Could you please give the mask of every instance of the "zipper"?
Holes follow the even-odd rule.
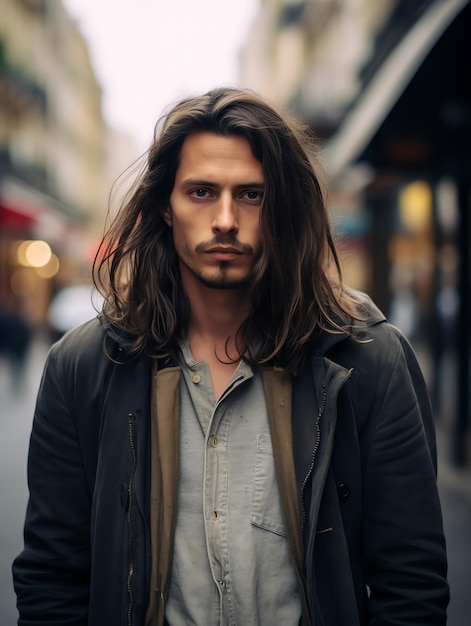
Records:
[[[301,540],[301,545],[304,545],[304,537],[303,537],[306,520],[306,516],[304,504],[304,493],[307,483],[313,472],[320,443],[321,436],[320,425],[320,421],[325,411],[327,400],[327,388],[326,383],[322,383],[321,401],[315,423],[316,434],[316,438],[312,453],[310,466],[301,486],[299,501],[300,499],[301,519],[299,529]],[[306,602],[308,606],[309,618],[309,624],[311,624],[310,611],[314,611],[316,622],[323,623],[321,618],[315,605],[311,606],[310,598],[311,594],[304,586],[304,591],[306,594]],[[351,368],[339,383],[331,385],[332,393],[336,399],[340,390],[351,375],[353,368]],[[303,550],[303,561],[302,568],[304,571],[305,563],[305,556]]]
[[[320,443],[320,421],[325,410],[327,399],[327,388],[325,383],[322,383],[322,398],[315,424],[316,432],[316,439],[311,458],[311,463],[308,471],[304,479],[300,489],[300,498],[301,518],[300,527],[301,539],[303,539],[303,533],[306,519],[306,515],[304,507],[304,491],[308,481],[313,471],[318,450]],[[345,376],[340,380],[338,385],[334,384],[334,394],[336,398],[339,392],[351,375],[354,368],[350,368]]]
[[[313,471],[318,450],[320,443],[320,420],[325,410],[327,398],[326,384],[322,382],[322,398],[316,419],[315,428],[316,438],[312,453],[310,466],[301,486],[300,493],[301,515],[301,523],[300,525],[301,541],[306,519],[306,515],[304,505],[304,491],[308,481]]]
[[[128,431],[130,448],[132,461],[131,470],[128,486],[128,504],[127,519],[128,541],[128,556],[129,560],[128,565],[127,588],[128,599],[127,620],[127,625],[132,626],[132,615],[134,602],[132,588],[132,580],[134,571],[133,554],[132,504],[134,478],[137,465],[137,459],[134,438],[134,432],[133,415],[131,412],[128,416]]]

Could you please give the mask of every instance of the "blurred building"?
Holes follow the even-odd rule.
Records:
[[[369,292],[395,323],[405,330],[424,357],[424,363],[437,414],[453,432],[453,458],[458,465],[471,462],[470,344],[470,194],[471,89],[469,85],[469,60],[471,56],[471,5],[467,0],[262,0],[259,17],[241,55],[241,81],[283,107],[294,111],[310,124],[321,141],[326,169],[330,179],[331,201],[344,268],[346,282]]]
[[[395,0],[384,0],[380,2],[373,0],[261,0],[261,9],[240,57],[240,70],[242,82],[258,91],[284,108],[293,110],[307,121],[313,124],[319,137],[326,139],[338,126],[349,104],[358,93],[360,87],[359,70],[371,53],[372,41],[379,28],[386,20]]]
[[[102,92],[92,66],[86,41],[60,0],[2,0],[0,27],[0,299],[2,306],[20,311],[33,325],[43,323],[53,292],[62,286],[88,278],[97,241],[102,233],[112,176],[116,174],[117,166],[109,161],[116,158],[116,133],[107,127],[102,112]],[[123,161],[129,162],[135,154],[128,145],[129,151]]]

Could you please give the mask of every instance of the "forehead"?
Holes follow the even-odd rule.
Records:
[[[256,171],[258,175],[263,177],[263,171],[261,163],[255,157],[249,142],[246,138],[238,135],[232,135],[226,136],[211,132],[203,131],[191,134],[184,140],[180,155],[178,171],[206,168],[234,168],[252,170]]]

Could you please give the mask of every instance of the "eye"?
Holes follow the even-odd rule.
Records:
[[[198,188],[191,191],[190,194],[191,195],[198,198],[204,198],[208,196],[209,192],[207,189],[202,188]]]
[[[252,190],[248,190],[242,194],[242,197],[252,202],[261,201],[263,197],[263,192],[259,191]]]

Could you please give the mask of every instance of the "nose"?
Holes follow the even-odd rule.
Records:
[[[233,234],[237,233],[239,228],[237,220],[235,208],[232,196],[229,192],[226,194],[222,194],[216,206],[216,211],[212,225],[212,229],[215,234]]]

